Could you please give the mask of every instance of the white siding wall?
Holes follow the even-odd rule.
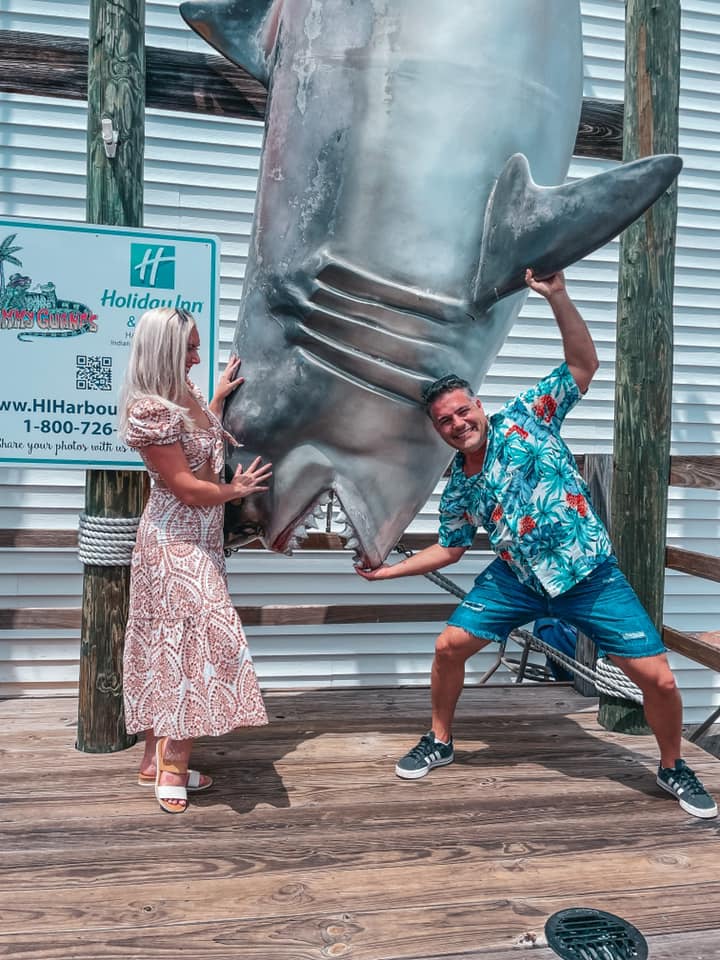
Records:
[[[676,293],[676,337],[673,454],[710,454],[720,450],[720,376],[718,369],[720,286],[720,8],[714,0],[683,0],[681,150],[686,164],[680,179]],[[147,225],[215,233],[222,238],[221,362],[229,351],[244,273],[262,136],[261,124],[148,111],[144,218]],[[248,633],[260,678],[266,687],[365,684],[427,683],[436,624],[249,629]],[[83,221],[85,199],[85,109],[82,103],[0,95],[0,214]],[[288,603],[438,600],[447,596],[422,578],[370,585],[353,574],[350,556],[303,552],[291,559],[252,551],[228,561],[230,589],[238,603]],[[565,434],[575,452],[609,451],[612,443],[617,244],[613,242],[568,272],[572,293],[592,328],[602,365],[589,395],[568,419]],[[0,632],[0,694],[74,691],[79,640],[75,630]],[[70,529],[83,505],[83,475],[78,472],[0,468],[0,527]],[[0,550],[0,607],[79,606],[83,570],[72,550]],[[560,359],[558,334],[543,301],[531,297],[483,387],[490,411],[512,394],[534,382]],[[584,0],[585,96],[623,99],[624,0]],[[671,490],[668,542],[717,555],[720,499],[712,492]],[[76,37],[87,36],[86,0],[5,0],[0,15],[0,29],[29,30]],[[720,590],[717,585],[669,572],[667,579],[666,621],[682,630],[720,627]],[[147,0],[147,44],[205,51],[205,45],[181,23],[176,0]],[[720,678],[675,655],[672,660],[685,696],[687,721],[699,720],[720,697]],[[452,574],[466,589],[486,557],[466,556]],[[414,523],[415,530],[433,530],[439,489]],[[570,176],[586,176],[610,165],[604,161],[575,160]],[[474,676],[485,670],[490,656],[481,654],[472,662]]]

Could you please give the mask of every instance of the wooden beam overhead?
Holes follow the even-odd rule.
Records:
[[[239,67],[216,55],[148,47],[146,51],[146,105],[152,108],[260,121],[264,118],[267,94],[265,88]],[[80,100],[87,99],[87,42],[81,39],[15,31],[0,31],[0,92]],[[587,98],[584,102],[574,151],[574,155],[619,160],[622,156],[623,103]]]

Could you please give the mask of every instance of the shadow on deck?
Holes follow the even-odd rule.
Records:
[[[0,701],[0,727],[3,731],[0,813],[0,957],[207,960],[509,960],[523,955],[520,939],[542,938],[546,917],[568,906],[591,906],[625,916],[649,938],[651,960],[707,960],[720,958],[720,822],[691,819],[655,785],[656,750],[652,738],[611,735],[596,724],[595,704],[563,685],[547,687],[487,687],[466,690],[457,713],[455,763],[413,783],[395,778],[393,764],[428,727],[428,691],[419,689],[280,692],[266,695],[271,725],[198,742],[192,763],[217,778],[212,792],[192,798],[188,813],[173,818],[160,812],[149,789],[134,786],[141,747],[113,755],[84,755],[74,751],[75,701],[64,699]],[[688,743],[687,756],[708,788],[720,796],[720,762]],[[556,955],[540,945],[529,956],[545,960]]]

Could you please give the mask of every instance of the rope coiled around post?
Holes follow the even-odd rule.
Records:
[[[78,556],[83,564],[98,566],[129,566],[141,517],[120,518],[98,517],[81,513],[79,517],[78,544]]]

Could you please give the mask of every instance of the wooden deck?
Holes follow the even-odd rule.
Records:
[[[85,755],[74,751],[75,701],[65,699],[0,701],[0,728],[3,733],[0,802],[0,957],[207,960],[505,960],[526,956],[518,941],[542,934],[547,916],[569,906],[593,906],[627,917],[649,938],[651,960],[707,960],[720,958],[720,822],[691,819],[654,784],[655,748],[652,739],[611,736],[596,725],[594,705],[563,686],[466,690],[458,713],[456,763],[415,783],[394,777],[393,763],[427,727],[427,690],[326,691],[268,694],[270,726],[198,743],[193,763],[217,777],[216,788],[196,799],[182,817],[161,814],[150,792],[133,784],[141,747],[115,755]],[[720,761],[688,744],[687,755],[708,787],[720,796]],[[541,945],[528,953],[539,960],[556,956]]]

